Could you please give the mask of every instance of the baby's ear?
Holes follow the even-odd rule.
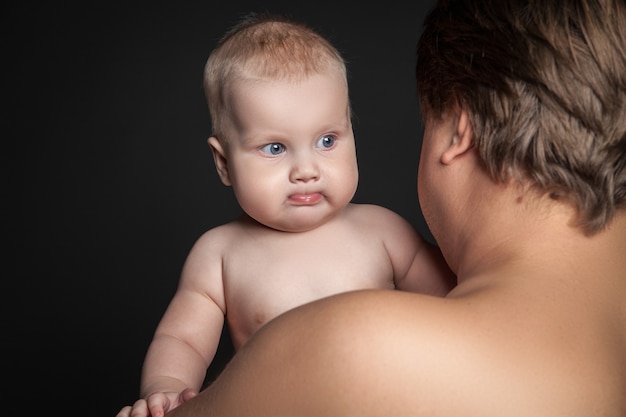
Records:
[[[228,161],[226,156],[225,151],[220,141],[217,137],[211,137],[208,139],[208,143],[211,149],[217,171],[220,178],[223,184],[227,186],[232,186],[230,179],[228,167]]]
[[[450,143],[448,147],[442,155],[440,160],[444,164],[450,164],[458,157],[463,155],[468,151],[474,147],[474,141],[473,130],[469,118],[469,116],[465,110],[459,109],[457,114],[455,130]]]

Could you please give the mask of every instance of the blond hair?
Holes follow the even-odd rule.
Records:
[[[228,123],[230,111],[227,92],[234,82],[253,79],[264,80],[287,80],[296,82],[312,75],[335,71],[348,81],[345,61],[337,49],[326,39],[314,30],[302,23],[293,21],[281,16],[252,14],[247,16],[224,35],[207,60],[204,71],[204,90],[211,118],[212,134],[223,141],[227,139],[226,127]]]

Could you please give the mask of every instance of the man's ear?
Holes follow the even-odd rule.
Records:
[[[228,167],[228,161],[225,152],[224,148],[218,138],[214,137],[210,137],[208,141],[214,160],[217,171],[220,178],[223,184],[227,186],[232,186],[230,179]]]
[[[441,162],[446,165],[451,163],[458,157],[463,155],[468,151],[474,147],[474,141],[473,130],[467,112],[463,109],[459,109],[456,117],[454,131],[451,142],[441,157]]]

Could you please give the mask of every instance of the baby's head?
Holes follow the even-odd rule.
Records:
[[[347,73],[344,59],[334,46],[326,39],[316,32],[302,23],[291,21],[279,16],[251,14],[225,34],[208,58],[204,71],[204,90],[211,118],[212,134],[223,142],[227,140],[227,133],[232,103],[229,102],[228,94],[234,83],[243,80],[283,80],[297,82],[316,74],[334,73],[344,79],[347,87]]]
[[[205,67],[204,86],[210,112],[213,130],[209,142],[219,176],[225,185],[231,186],[242,209],[257,222],[277,230],[299,232],[313,229],[326,223],[347,206],[356,192],[358,181],[358,171],[349,99],[346,66],[342,56],[326,39],[305,25],[270,16],[252,16],[243,21],[226,34],[211,54]]]

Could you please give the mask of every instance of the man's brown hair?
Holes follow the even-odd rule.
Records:
[[[617,209],[626,207],[626,2],[619,0],[440,0],[426,20],[417,50],[417,85],[424,117],[438,118],[457,105],[469,113],[475,137],[475,145],[485,166],[496,181],[516,180],[529,182],[533,187],[555,198],[570,201],[577,209],[582,229],[591,234],[607,226]]]

